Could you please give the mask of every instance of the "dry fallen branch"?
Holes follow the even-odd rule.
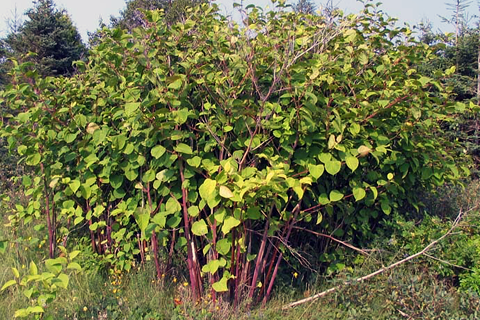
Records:
[[[347,281],[342,284],[319,293],[304,299],[299,300],[295,302],[288,304],[282,307],[282,310],[284,310],[309,302],[313,301],[332,292],[336,291],[342,287],[349,284],[358,283],[371,278],[379,274],[383,273],[415,258],[424,254],[428,251],[438,243],[451,234],[458,225],[464,215],[478,207],[476,206],[471,208],[465,212],[460,211],[458,215],[452,224],[451,228],[443,235],[439,238],[428,245],[422,250],[404,259],[382,268],[370,274],[353,280]]]
[[[293,228],[303,231],[308,232],[317,236],[321,237],[325,237],[335,242],[337,242],[351,249],[359,252],[364,255],[369,256],[370,256],[369,253],[364,250],[358,248],[348,243],[335,238],[333,236],[321,233],[316,232],[305,228],[294,226]]]

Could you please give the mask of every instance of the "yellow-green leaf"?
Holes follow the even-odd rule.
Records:
[[[352,171],[353,172],[358,168],[359,162],[358,158],[353,156],[350,156],[346,157],[346,163],[347,165]]]
[[[203,219],[200,220],[195,222],[192,226],[192,233],[195,235],[200,236],[204,235],[208,233],[208,229],[207,225]]]
[[[232,192],[228,187],[224,186],[220,186],[219,192],[220,196],[224,197],[225,198],[232,198],[234,196]]]

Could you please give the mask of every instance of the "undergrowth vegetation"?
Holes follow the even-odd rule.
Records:
[[[99,44],[91,49],[88,62],[77,62],[78,73],[70,78],[40,78],[30,64],[13,61],[12,82],[0,94],[5,122],[0,132],[24,170],[11,179],[12,187],[2,197],[1,279],[1,310],[6,318],[25,317],[40,319],[252,319],[309,318],[315,319],[474,318],[478,316],[480,244],[478,225],[478,182],[468,180],[470,160],[461,143],[449,139],[444,130],[462,114],[478,112],[476,104],[452,101],[450,88],[444,84],[456,69],[438,70],[427,78],[419,67],[434,59],[432,48],[415,40],[409,28],[394,28],[394,21],[377,12],[375,5],[367,4],[362,14],[345,16],[339,11],[326,16],[289,12],[281,0],[273,11],[265,12],[254,6],[247,8],[244,29],[218,14],[215,6],[200,6],[184,21],[167,27],[160,11],[145,12],[145,27],[132,30],[106,29],[98,34]],[[466,213],[449,237],[415,261],[381,274],[378,278],[354,285],[349,282],[417,252],[447,233],[459,212]],[[281,311],[283,303],[339,284],[343,289],[294,309]]]

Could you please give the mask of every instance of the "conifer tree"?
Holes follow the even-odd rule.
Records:
[[[52,0],[39,0],[34,2],[34,7],[25,12],[29,19],[23,23],[17,31],[9,34],[4,41],[6,45],[3,49],[8,51],[16,58],[22,60],[26,59],[34,63],[36,70],[43,76],[48,76],[67,75],[72,74],[74,70],[72,62],[80,59],[85,54],[86,49],[81,40],[81,36],[68,15],[65,10],[58,10]],[[35,55],[24,56],[32,51]]]
[[[297,0],[299,1],[295,4],[293,6],[294,11],[298,13],[310,14],[314,14],[316,9],[315,3],[310,0]]]
[[[126,9],[121,12],[119,17],[111,17],[111,27],[119,27],[124,29],[131,30],[137,27],[142,27],[144,23],[144,18],[141,10],[148,10],[163,9],[165,12],[165,20],[169,25],[181,20],[185,17],[185,11],[187,7],[193,7],[201,3],[206,3],[206,0],[128,0],[126,4]]]

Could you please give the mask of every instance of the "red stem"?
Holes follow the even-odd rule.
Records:
[[[198,278],[196,272],[198,270],[196,267],[197,261],[196,254],[195,245],[191,236],[189,226],[189,218],[187,205],[188,191],[183,187],[185,179],[183,169],[184,171],[183,163],[180,158],[179,164],[180,174],[182,185],[182,202],[183,214],[185,238],[187,239],[187,262],[189,273],[193,297],[194,300],[196,300],[200,297],[201,293],[200,286],[202,284],[196,282]]]

